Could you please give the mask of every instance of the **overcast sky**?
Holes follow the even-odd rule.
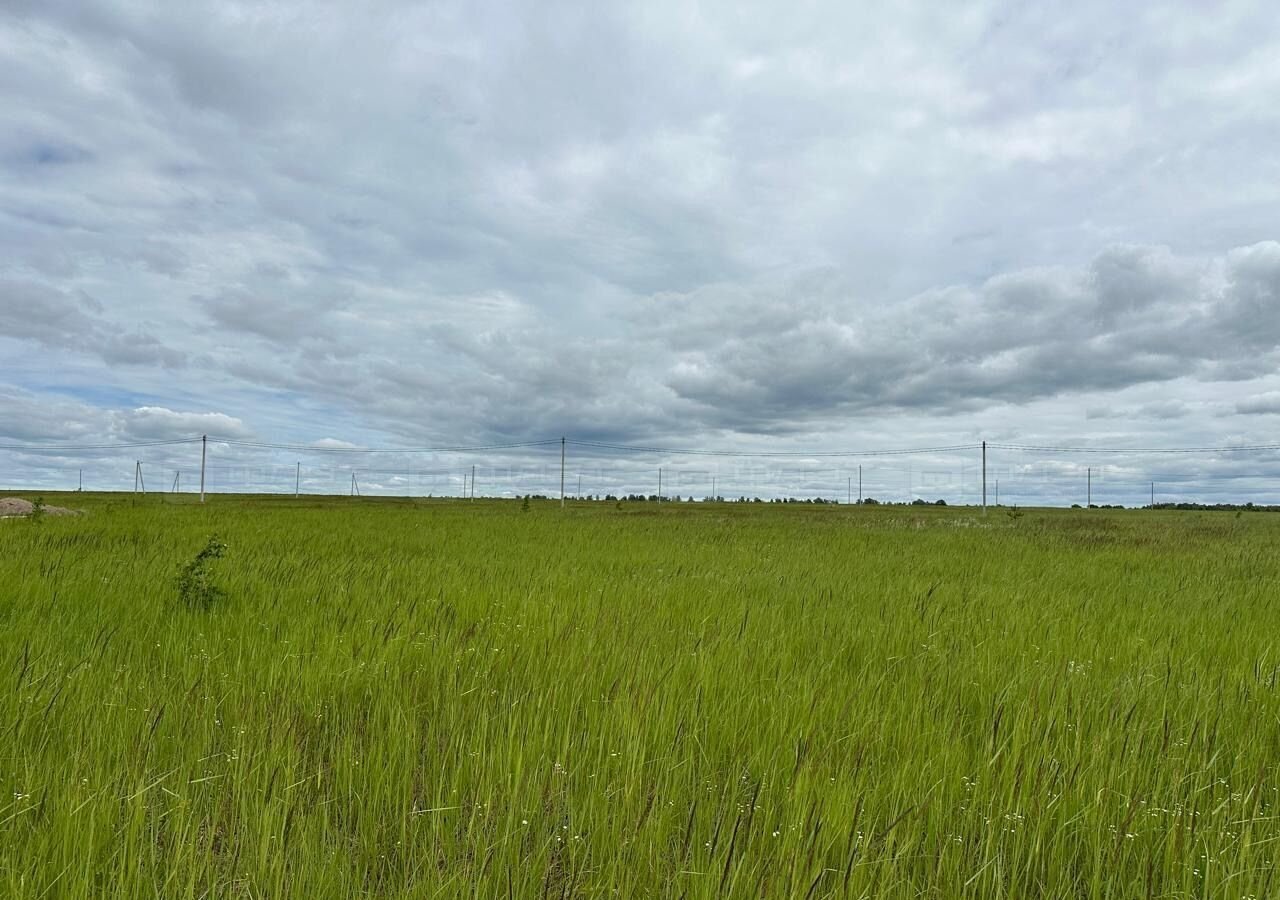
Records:
[[[1147,447],[1275,443],[1280,413],[1280,23],[1271,3],[1051,3],[773,3],[195,3],[4,1],[0,13],[0,435],[8,443],[95,443],[191,436],[391,446],[455,445],[569,436],[633,444],[783,450],[936,446],[979,441]],[[1031,470],[1073,481],[1091,461],[1114,480],[1205,476],[1280,498],[1280,456],[1068,459],[1004,454],[1005,479],[1048,501],[1067,495],[1032,487]],[[2,453],[0,483],[54,486],[80,465],[129,487],[133,457]],[[972,497],[971,455],[923,460],[917,469],[958,474]],[[820,485],[847,484],[849,464],[813,461]],[[220,447],[223,462],[284,465],[284,458]],[[559,449],[481,463],[545,465]],[[899,495],[924,491],[911,472],[888,476]],[[458,469],[462,456],[396,463]],[[798,480],[788,490],[835,493]]]

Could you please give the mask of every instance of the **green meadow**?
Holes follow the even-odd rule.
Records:
[[[65,493],[46,500],[87,510],[83,517],[0,521],[0,897],[274,898],[1260,898],[1280,896],[1275,864],[1280,842],[1280,516],[1259,513],[1032,510],[1017,518],[998,510],[682,504],[533,502],[212,497],[207,504]],[[216,535],[226,549],[182,582],[179,574]]]

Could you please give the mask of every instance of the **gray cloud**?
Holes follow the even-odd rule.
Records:
[[[1235,411],[1240,414],[1251,415],[1280,415],[1280,392],[1272,392],[1258,395],[1239,402],[1235,406]]]
[[[98,356],[106,363],[124,365],[150,365],[175,368],[185,365],[185,354],[167,347],[154,335],[138,329],[130,330],[104,319],[102,305],[83,293],[71,294],[33,281],[0,279],[0,332],[10,338],[29,340],[53,351],[82,351]]]
[[[197,298],[198,303],[215,325],[227,331],[258,336],[275,343],[291,345],[315,338],[327,339],[332,344],[342,326],[333,317],[335,302],[323,296],[299,296],[295,291],[279,292],[268,288],[256,293],[232,289],[212,296]]]
[[[1261,372],[1275,370],[1280,337],[1270,335],[1280,303],[1280,245],[1268,243],[1233,251],[1218,260],[1181,260],[1162,248],[1109,248],[1084,269],[1029,270],[997,276],[974,288],[957,287],[930,291],[896,304],[871,307],[852,297],[841,306],[829,287],[780,286],[767,296],[716,291],[690,296],[657,298],[639,317],[660,322],[655,332],[678,351],[666,380],[676,393],[725,418],[767,423],[880,409],[921,408],[943,413],[1003,401],[1021,403],[1041,398],[1192,377],[1221,380],[1242,366]]]
[[[91,313],[101,309],[87,297],[75,297],[34,282],[17,280],[0,282],[0,326],[8,337],[26,339],[50,346],[64,346],[79,343],[84,335],[95,330],[97,322]]]

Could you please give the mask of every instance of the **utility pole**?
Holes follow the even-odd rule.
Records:
[[[135,480],[136,486],[140,485],[141,489],[141,493],[145,495],[145,481],[142,470],[140,461],[137,461],[136,466],[136,478]]]
[[[300,461],[296,462],[295,477],[295,498],[299,497],[300,493]]]
[[[180,492],[180,469],[175,472],[175,479],[170,493],[176,493]]]
[[[207,448],[207,435],[202,435],[201,467],[200,482],[200,502],[205,503],[205,467]]]
[[[987,443],[984,439],[982,442],[982,511],[985,516],[987,507],[987,467],[986,463]]]
[[[1152,480],[1151,485],[1151,497],[1150,508],[1153,509],[1155,505],[1154,500],[1154,483]]]
[[[578,480],[577,493],[576,498],[580,500],[582,499],[582,477],[581,472],[578,476]]]
[[[475,496],[475,465],[473,464],[471,468],[471,489],[470,500],[474,502]]]
[[[1091,495],[1091,466],[1087,470],[1087,501],[1086,508],[1092,508]]]
[[[997,477],[995,480],[994,504],[998,509],[1000,505],[999,494],[999,480]]]
[[[565,503],[565,456],[566,438],[562,435],[561,445],[560,478],[561,507],[563,510]]]
[[[852,476],[848,476],[847,481],[847,505],[852,505]]]
[[[658,502],[662,502],[662,470],[659,466],[658,473],[658,495],[657,493]]]
[[[133,490],[133,493],[137,494],[138,489],[140,474],[140,461],[135,461],[135,482]]]
[[[714,502],[716,499],[716,476],[712,475],[712,481],[711,500]]]
[[[78,491],[83,493],[83,471],[82,467],[79,471],[79,484]]]
[[[858,502],[861,506],[863,498],[862,477],[862,465],[859,463],[858,470]]]

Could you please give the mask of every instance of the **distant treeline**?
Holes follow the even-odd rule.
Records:
[[[774,498],[767,500],[757,497],[732,497],[720,496],[696,498],[692,495],[685,497],[678,495],[643,495],[639,494],[617,495],[607,494],[605,495],[585,495],[569,498],[579,500],[613,502],[701,502],[778,504],[840,505],[840,501],[821,497],[809,498]],[[918,498],[909,502],[883,502],[869,497],[855,502],[853,505],[920,506],[948,506],[945,500],[926,501]],[[557,499],[541,494],[529,494],[526,499],[533,500]]]
[[[732,497],[720,496],[696,498],[692,495],[685,497],[678,495],[663,496],[635,494],[619,495],[608,494],[604,495],[585,495],[569,498],[581,501],[690,503],[699,502],[778,504],[841,505],[839,500],[824,498],[774,498],[767,500],[757,497]],[[1182,502],[1184,503],[1158,503],[1153,506],[1126,507],[1121,504],[1090,504],[1089,509],[1123,510],[1128,508],[1144,509],[1196,511],[1280,512],[1280,505],[1236,504],[1230,503],[1208,504]],[[852,505],[881,506],[931,506],[944,507],[948,505],[944,499],[929,501],[918,498],[908,502],[881,501],[868,497],[857,501]],[[542,500],[557,499],[542,494],[529,494],[527,500]],[[1080,504],[1071,504],[1072,510],[1085,508]]]
[[[1240,504],[1225,503],[1213,504],[1187,503],[1156,503],[1154,509],[1179,510],[1217,511],[1280,512],[1280,506],[1274,505],[1256,505],[1251,502]]]

